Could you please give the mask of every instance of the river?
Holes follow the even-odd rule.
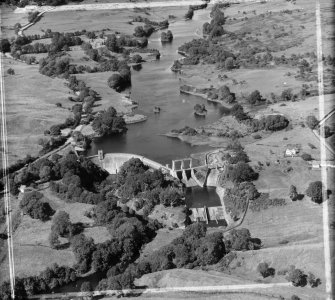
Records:
[[[128,125],[128,131],[124,136],[104,138],[93,143],[88,155],[95,155],[100,148],[106,153],[111,152],[130,153],[139,154],[164,164],[169,163],[174,159],[188,157],[193,153],[209,150],[210,146],[191,146],[175,138],[170,138],[162,135],[174,129],[179,129],[186,126],[195,127],[216,121],[225,113],[225,109],[219,104],[209,102],[196,96],[180,94],[179,89],[179,80],[178,75],[172,72],[170,68],[175,60],[181,57],[177,52],[178,47],[186,42],[198,37],[197,32],[202,32],[202,26],[209,18],[209,9],[195,11],[193,20],[186,21],[182,20],[170,24],[169,28],[172,32],[174,37],[173,42],[168,44],[162,44],[160,40],[161,31],[156,32],[150,37],[148,47],[158,49],[161,54],[161,59],[153,62],[143,63],[140,71],[132,70],[132,82],[131,93],[132,99],[140,102],[136,112],[149,116],[146,122]],[[195,118],[193,106],[198,103],[206,105],[208,111],[206,117]],[[162,109],[158,115],[153,112],[154,106],[158,106]]]

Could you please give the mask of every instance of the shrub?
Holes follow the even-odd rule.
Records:
[[[232,57],[228,57],[225,61],[225,68],[228,70],[232,70],[234,67],[234,59]]]
[[[303,272],[302,270],[294,268],[291,268],[288,273],[286,278],[287,280],[292,282],[293,286],[302,286],[302,287],[306,285],[307,283],[306,277],[307,277]]]
[[[269,276],[273,276],[275,274],[275,270],[274,269],[269,267],[269,265],[265,262],[261,262],[257,267],[257,271],[261,274],[263,278],[265,278]]]
[[[316,278],[316,277],[313,273],[309,272],[307,277],[307,281],[309,285],[313,288],[318,286],[321,282],[320,278]]]
[[[15,73],[14,69],[10,68],[7,70],[7,74],[11,75],[15,75]]]
[[[312,160],[312,156],[311,155],[307,153],[303,153],[301,156],[302,159],[306,161],[311,161]]]
[[[295,201],[297,199],[298,195],[296,187],[293,185],[291,185],[289,191],[289,196],[292,201]]]
[[[260,104],[266,100],[264,99],[263,99],[259,91],[257,90],[256,90],[252,92],[247,98],[248,103],[252,105],[256,105]]]

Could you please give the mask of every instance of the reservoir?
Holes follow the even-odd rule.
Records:
[[[191,146],[175,138],[170,138],[162,135],[174,129],[180,129],[186,126],[197,127],[213,122],[221,118],[227,112],[221,104],[209,102],[199,97],[190,95],[180,94],[179,89],[180,85],[178,75],[172,72],[170,68],[175,60],[182,57],[177,52],[178,47],[186,42],[199,37],[197,33],[202,31],[202,24],[209,19],[209,9],[195,11],[193,20],[186,21],[182,20],[170,24],[168,29],[172,31],[174,38],[172,43],[162,44],[160,40],[161,31],[153,33],[149,40],[148,48],[154,48],[159,50],[161,54],[160,60],[144,63],[139,71],[132,70],[132,80],[131,95],[132,99],[140,102],[136,112],[149,116],[146,122],[128,125],[128,131],[124,136],[104,138],[93,143],[88,155],[95,155],[100,148],[105,152],[132,153],[142,155],[163,164],[170,163],[174,159],[189,157],[191,153],[205,151],[212,148],[208,146]],[[196,118],[194,114],[194,107],[196,103],[205,105],[207,109],[207,116],[202,118]],[[158,106],[162,109],[158,115],[153,112],[154,106]]]

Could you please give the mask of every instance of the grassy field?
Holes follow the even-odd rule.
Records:
[[[19,226],[15,232],[14,237],[14,249],[15,271],[17,276],[21,277],[37,275],[47,267],[55,263],[60,265],[73,266],[76,261],[71,248],[57,250],[51,248],[48,239],[51,229],[52,220],[44,222],[33,219],[26,215],[24,215]],[[43,184],[40,191],[44,194],[45,199],[56,212],[61,210],[68,213],[72,223],[82,222],[83,223],[93,223],[93,220],[84,216],[85,212],[92,209],[94,205],[79,203],[68,203],[60,199],[55,195]],[[84,229],[84,234],[94,239],[96,243],[102,243],[110,237],[106,227],[98,226],[90,228],[90,227]],[[1,281],[8,279],[9,272],[6,254],[4,259],[0,262],[0,275]],[[12,204],[14,213],[19,210],[18,204],[21,197],[20,195],[18,199],[12,196]],[[7,247],[0,252],[5,253]],[[65,243],[67,239],[61,238]]]
[[[30,65],[9,59],[4,59],[4,70],[11,68],[15,70],[15,75],[11,75],[5,74],[4,78],[6,102],[6,112],[8,137],[8,157],[10,164],[27,155],[27,154],[36,155],[41,148],[37,143],[39,139],[43,137],[43,132],[54,124],[63,123],[67,117],[73,114],[68,110],[72,105],[67,98],[70,90],[64,85],[65,81],[61,79],[57,78],[52,79],[39,73],[37,65]],[[58,108],[55,104],[59,102],[62,104],[62,108]]]
[[[133,34],[135,27],[141,24],[138,23],[130,24],[128,23],[136,16],[142,16],[154,21],[161,21],[168,18],[169,15],[174,15],[178,19],[182,19],[187,10],[187,7],[183,8],[177,7],[165,7],[163,8],[152,8],[125,10],[110,10],[88,11],[67,11],[46,13],[40,21],[25,31],[26,35],[35,34],[42,34],[44,30],[49,29],[53,31],[68,32],[80,31],[84,29],[88,31],[100,31],[103,29],[110,29],[106,32],[121,32],[125,34]]]

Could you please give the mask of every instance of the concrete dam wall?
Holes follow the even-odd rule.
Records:
[[[99,159],[98,156],[93,157],[92,160],[93,162],[101,167],[111,174],[116,174],[124,163],[132,158],[137,158],[141,160],[144,164],[154,169],[159,169],[164,168],[162,169],[168,170],[166,167],[159,163],[139,155],[134,154],[120,153],[105,153],[102,160]]]

